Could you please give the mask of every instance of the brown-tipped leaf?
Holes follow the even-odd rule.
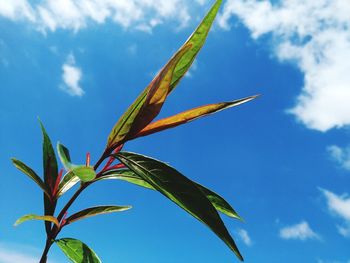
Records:
[[[226,228],[218,213],[212,204],[201,190],[197,186],[197,185],[173,168],[164,163],[154,159],[134,153],[125,152],[121,152],[115,155],[115,156],[130,169],[136,173],[146,181],[154,188],[171,200],[190,214],[206,225],[219,237],[223,240],[226,244],[236,255],[241,261],[243,259],[233,239]]]
[[[95,206],[97,207],[93,207],[85,209],[72,215],[66,219],[66,224],[69,224],[82,219],[98,215],[116,212],[126,211],[125,210],[131,209],[131,206]]]
[[[134,138],[140,137],[148,135],[164,130],[178,126],[208,115],[218,112],[225,109],[240,105],[244,103],[253,100],[258,96],[251,96],[249,97],[229,102],[225,102],[207,105],[188,110],[179,114],[159,120],[152,123],[148,125],[142,130],[137,134],[136,134]]]
[[[172,58],[149,85],[129,108],[119,120],[112,130],[108,138],[107,149],[110,150],[128,139],[134,138],[136,134],[152,121],[158,114],[166,98],[172,90],[173,90],[189,69],[198,53],[204,44],[210,29],[222,3],[222,0],[217,0],[207,14],[200,24],[185,43],[175,54]]]
[[[125,141],[131,132],[136,133],[152,121],[158,114],[170,90],[170,85],[175,67],[180,59],[188,50],[190,46],[187,45],[182,48],[167,64],[158,74],[121,117],[113,128],[108,138],[107,147],[109,149],[113,149]]]

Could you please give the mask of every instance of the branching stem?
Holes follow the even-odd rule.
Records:
[[[58,227],[54,224],[50,231],[47,235],[46,243],[40,260],[39,263],[46,263],[47,261],[47,255],[55,239],[64,226],[63,224],[62,227]],[[62,219],[68,210],[81,193],[92,183],[87,182],[89,183],[82,183],[80,187],[79,188],[70,199],[62,209],[59,214],[57,218],[60,223]],[[109,156],[110,152],[106,150],[101,157],[96,163],[94,166],[94,170],[96,171],[103,161]]]

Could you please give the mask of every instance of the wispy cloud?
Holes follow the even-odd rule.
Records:
[[[40,255],[40,251],[32,247],[25,246],[21,244],[14,244],[0,243],[0,262],[3,263],[36,263],[39,261]],[[52,263],[55,261],[49,260],[48,263]]]
[[[247,231],[243,229],[239,229],[237,232],[238,235],[245,245],[250,246],[252,245],[252,241]]]
[[[22,253],[17,251],[13,251],[3,250],[0,248],[0,262],[5,263],[17,263],[21,262],[32,263],[37,263],[39,259],[30,255],[22,254]]]
[[[176,21],[179,27],[186,26],[190,18],[188,10],[193,5],[205,5],[205,0],[188,1],[184,0],[131,0],[127,1],[113,0],[49,0],[40,1],[36,4],[32,4],[27,0],[9,0],[0,2],[0,16],[13,20],[24,20],[29,21],[39,29],[43,31],[54,31],[58,29],[70,29],[76,31],[86,27],[91,23],[102,24],[107,21],[111,21],[126,29],[132,28],[133,29],[151,32],[154,27],[166,21]]]
[[[244,0],[227,0],[224,10],[219,19],[219,25],[225,29],[230,29],[230,19],[233,15],[237,15],[245,26],[249,28],[254,39],[267,35],[272,36],[274,53],[280,61],[294,62],[304,75],[304,86],[295,106],[289,112],[293,114],[309,128],[321,131],[326,131],[330,129],[343,127],[350,124],[350,109],[349,105],[350,97],[350,60],[345,58],[350,57],[350,2],[338,0],[282,0],[274,4],[270,1]]]
[[[332,192],[325,189],[320,189],[321,191],[324,195],[327,201],[328,208],[331,213],[340,218],[343,220],[343,225],[337,225],[338,232],[342,235],[346,237],[350,237],[350,198],[348,194],[346,194],[338,195]]]
[[[332,159],[342,168],[350,171],[350,146],[346,147],[341,147],[334,145],[327,147],[327,150],[329,153]]]
[[[11,0],[9,1],[0,1],[0,16],[2,16],[12,20],[28,20],[32,22],[35,22],[35,16],[34,11],[31,6],[27,1],[28,0]]]
[[[82,77],[82,73],[81,69],[76,66],[76,64],[75,59],[73,54],[70,54],[67,58],[66,62],[63,64],[62,68],[63,74],[62,72],[62,77],[64,84],[60,85],[60,88],[67,93],[72,96],[77,96],[81,97],[84,93],[84,91],[81,87],[79,83]]]
[[[279,234],[282,239],[287,239],[304,240],[302,241],[309,239],[320,239],[320,236],[312,230],[308,223],[309,222],[303,221],[301,223],[290,226],[285,227],[281,229],[280,230]]]

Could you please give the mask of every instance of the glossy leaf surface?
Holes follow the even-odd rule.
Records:
[[[110,149],[119,145],[126,140],[130,133],[130,132],[135,133],[143,128],[155,118],[158,114],[170,90],[170,85],[175,67],[180,59],[188,50],[190,46],[184,46],[167,64],[158,74],[121,117],[113,128],[108,138],[107,147]]]
[[[16,168],[23,172],[25,174],[35,182],[44,192],[47,196],[48,197],[50,197],[50,195],[46,186],[42,180],[32,169],[22,162],[21,161],[14,158],[11,159]]]
[[[74,263],[101,263],[101,261],[94,251],[85,244],[79,240],[71,238],[61,238],[63,239],[55,240],[55,242],[58,246],[69,259]]]
[[[254,99],[258,96],[252,96],[243,99],[237,100],[230,102],[225,102],[207,105],[195,108],[178,114],[173,116],[156,121],[148,125],[135,136],[134,138],[144,136],[151,134],[181,125],[202,117],[215,113],[228,108],[234,107]]]
[[[16,226],[26,221],[31,220],[43,220],[51,223],[51,222],[55,224],[57,226],[59,226],[59,222],[58,221],[55,217],[46,215],[47,216],[41,216],[33,214],[29,214],[21,217],[16,221],[14,225]]]
[[[71,159],[70,157],[69,150],[63,145],[59,143],[57,143],[57,151],[61,161],[63,165],[67,171],[71,169],[72,169]]]
[[[44,182],[51,196],[51,194],[58,176],[58,167],[55,153],[50,139],[42,123],[40,122],[43,138],[43,162],[44,178]],[[56,201],[52,201],[44,194],[44,215],[53,215],[55,210],[56,205]],[[46,233],[49,234],[51,227],[51,223],[45,220],[45,225]]]
[[[237,256],[241,261],[243,259],[234,241],[230,235],[215,208],[201,190],[193,182],[173,168],[164,163],[154,159],[134,153],[126,152],[121,152],[115,155],[115,156],[130,169],[136,173],[151,185],[157,190],[193,216],[206,225],[219,237],[223,240],[226,244]]]
[[[71,171],[69,171],[63,178],[59,185],[57,193],[57,197],[59,197],[63,195],[66,192],[80,181],[79,177],[74,173]]]
[[[116,212],[119,212],[131,209],[131,206],[95,206],[97,207],[93,207],[85,209],[72,215],[66,219],[67,224],[69,224],[82,219],[98,215]]]
[[[156,190],[154,187],[133,171],[129,170],[123,170],[113,171],[113,170],[105,173],[98,179],[100,180],[113,179],[126,181],[133,184],[149,189]],[[194,182],[199,189],[203,192],[215,208],[219,211],[226,215],[237,219],[242,220],[242,219],[227,201],[222,197],[216,193],[205,187],[195,182]]]
[[[195,58],[205,42],[210,29],[213,23],[222,3],[222,0],[217,0],[211,8],[205,17],[197,28],[192,34],[189,39],[185,42],[184,46],[191,43],[191,49],[184,55],[176,66],[171,84],[171,90],[173,90],[188,70],[192,64]]]
[[[112,148],[120,143],[124,140],[132,138],[157,116],[166,98],[169,94],[176,86],[188,70],[193,62],[196,56],[204,44],[209,31],[222,3],[222,0],[217,0],[200,24],[185,43],[176,53],[146,89],[140,95],[119,120],[113,129],[108,138],[107,148]]]

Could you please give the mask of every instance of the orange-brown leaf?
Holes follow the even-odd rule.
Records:
[[[195,108],[178,114],[173,116],[156,121],[148,125],[137,134],[134,138],[144,136],[155,133],[160,131],[178,126],[182,124],[187,123],[201,117],[207,116],[208,115],[222,110],[228,108],[240,105],[254,99],[258,96],[251,96],[246,98],[241,99],[230,102],[225,102],[207,105]]]

